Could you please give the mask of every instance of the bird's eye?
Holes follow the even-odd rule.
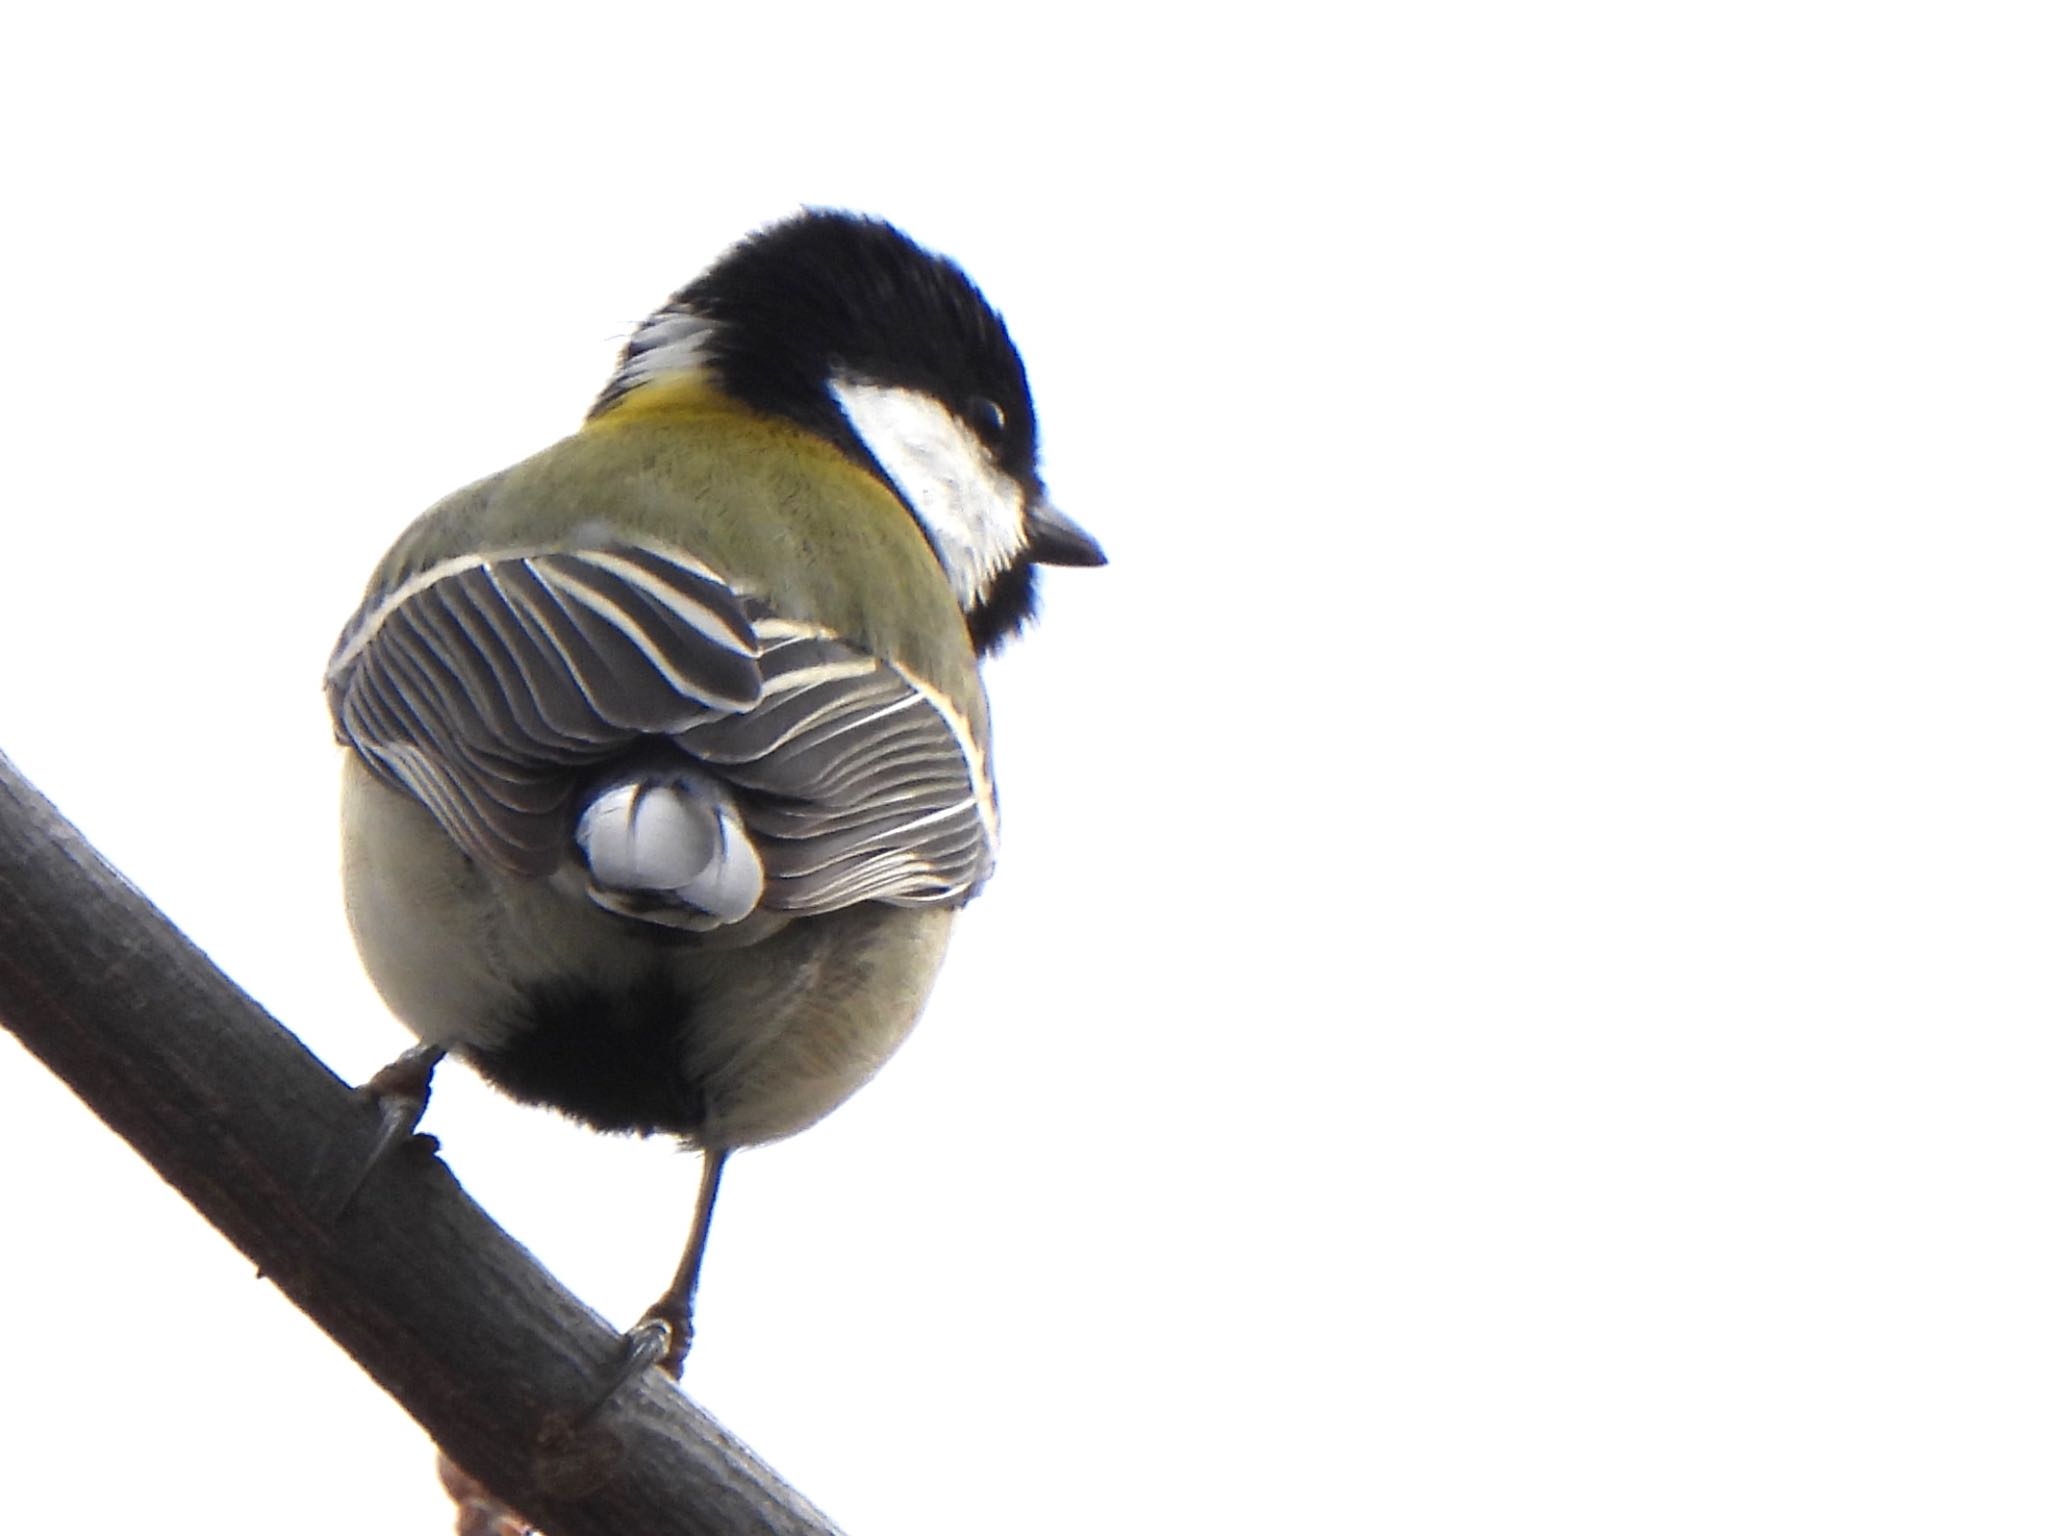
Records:
[[[1006,426],[1006,415],[998,403],[988,397],[976,396],[968,402],[969,421],[983,439],[991,443],[999,440]]]

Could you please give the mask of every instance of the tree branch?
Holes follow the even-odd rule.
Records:
[[[659,1375],[635,1381],[586,1426],[575,1417],[597,1400],[619,1360],[620,1339],[475,1206],[436,1156],[398,1156],[369,1181],[343,1218],[331,1215],[337,1192],[370,1151],[376,1112],[213,966],[0,756],[0,1020],[400,1402],[457,1463],[552,1536],[818,1536],[834,1529],[812,1506]]]

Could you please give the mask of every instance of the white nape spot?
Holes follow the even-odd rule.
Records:
[[[963,610],[982,602],[996,578],[1022,555],[1027,543],[1024,488],[1000,469],[986,446],[952,411],[931,395],[904,388],[834,378],[830,386],[849,422],[899,491],[927,533]]]
[[[604,394],[613,399],[645,383],[694,371],[704,365],[707,345],[715,328],[714,323],[677,304],[657,311],[640,324],[629,341],[626,354]]]

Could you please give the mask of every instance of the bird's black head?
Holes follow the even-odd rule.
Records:
[[[808,210],[740,241],[638,330],[599,409],[640,382],[684,366],[704,368],[736,399],[827,438],[886,481],[921,525],[953,586],[978,650],[991,650],[1024,626],[1035,605],[1035,564],[1101,564],[1101,549],[1048,503],[1038,469],[1037,423],[1024,366],[1001,318],[957,264],[922,249],[886,222],[843,212]]]

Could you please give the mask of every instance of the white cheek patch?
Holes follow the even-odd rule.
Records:
[[[904,388],[834,379],[830,386],[849,422],[900,492],[928,535],[963,610],[982,602],[996,578],[1021,555],[1027,543],[1024,490],[998,467],[988,449],[953,413],[931,395]]]

